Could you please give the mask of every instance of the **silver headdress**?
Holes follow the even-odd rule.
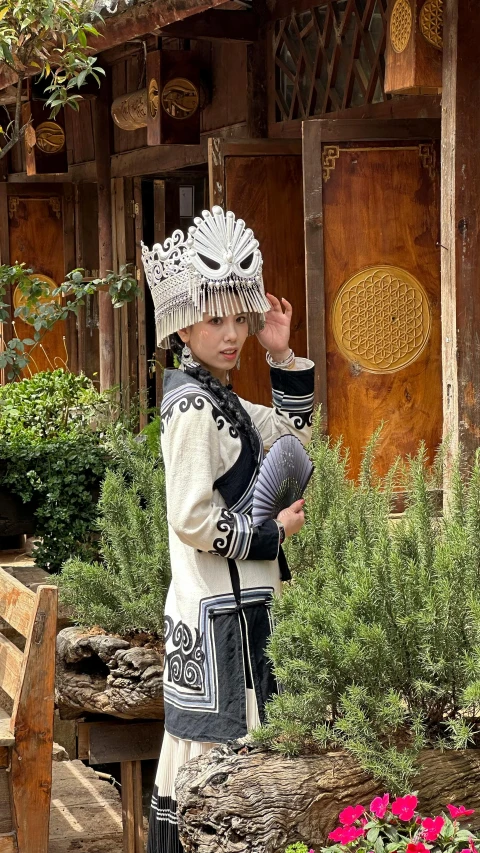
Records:
[[[211,211],[203,211],[202,216],[194,219],[195,225],[189,228],[187,237],[178,229],[162,244],[155,244],[151,251],[142,242],[142,259],[148,284],[153,295],[158,345],[168,347],[169,335],[201,320],[204,312],[221,316],[242,311],[248,312],[250,334],[259,331],[264,326],[264,315],[271,307],[265,295],[262,274],[262,256],[252,230],[246,227],[242,219],[236,220],[234,213],[215,206]]]

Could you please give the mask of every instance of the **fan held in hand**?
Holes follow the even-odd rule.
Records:
[[[292,435],[284,435],[275,441],[265,458],[260,470],[254,490],[253,498],[252,517],[254,525],[258,525],[267,520],[276,518],[280,512],[301,498],[312,475],[314,467],[299,439]]]

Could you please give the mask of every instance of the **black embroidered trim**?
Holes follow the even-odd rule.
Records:
[[[209,553],[226,557],[230,552],[233,535],[234,535],[236,526],[234,516],[227,510],[222,508],[220,512],[220,518],[217,523],[216,528],[222,533],[226,533],[226,537],[220,537],[214,540],[213,545],[213,550],[209,552]]]
[[[233,425],[229,423],[224,413],[207,398],[196,392],[188,392],[185,396],[162,408],[161,417],[161,429],[163,434],[165,425],[169,423],[173,415],[176,405],[181,413],[186,413],[192,406],[199,411],[204,409],[206,401],[211,404],[211,413],[219,431],[227,424],[230,436],[233,438],[238,438],[238,432]]]
[[[165,616],[164,628],[165,642],[171,639],[175,649],[166,656],[168,680],[177,685],[194,690],[203,691],[205,682],[205,654],[202,648],[203,644],[203,637],[195,627],[195,640],[189,627],[181,621],[174,627],[174,623],[170,616]]]
[[[312,426],[312,422],[313,414],[312,410],[306,412],[289,412],[289,417],[293,422],[296,429],[302,429],[306,426]]]

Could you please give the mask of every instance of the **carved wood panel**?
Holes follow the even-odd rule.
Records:
[[[328,0],[322,4],[313,5],[305,11],[295,12],[275,23],[273,48],[275,65],[275,121],[286,121],[384,101],[384,56],[386,41],[386,14],[387,0]]]

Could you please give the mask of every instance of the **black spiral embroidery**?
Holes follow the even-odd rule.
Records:
[[[218,431],[221,431],[226,424],[228,424],[229,435],[233,438],[237,438],[239,434],[238,432],[232,424],[228,422],[227,418],[221,410],[213,405],[212,406],[212,416],[216,423]]]
[[[164,638],[165,644],[169,640],[173,632],[174,626],[173,619],[169,616],[165,614],[164,621]]]
[[[217,523],[216,528],[222,533],[226,534],[225,536],[216,538],[213,543],[213,551],[209,552],[211,553],[225,557],[230,553],[232,540],[235,530],[235,518],[227,509],[221,509],[220,518]]]
[[[313,413],[311,409],[310,411],[306,412],[289,412],[289,417],[293,422],[295,428],[299,430],[304,428],[306,426],[312,426],[312,421]]]
[[[174,648],[166,657],[167,665],[167,674],[168,680],[180,686],[199,691],[204,690],[205,676],[205,671],[204,667],[205,655],[202,648],[203,642],[203,637],[196,628],[194,638],[189,627],[180,621],[175,627],[172,619],[166,615],[165,622],[169,627],[165,634],[165,641],[171,638]]]

